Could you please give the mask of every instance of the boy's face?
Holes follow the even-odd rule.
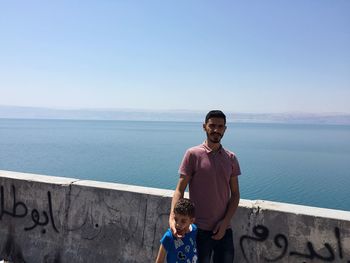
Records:
[[[192,218],[186,215],[183,215],[175,213],[174,216],[175,221],[175,225],[177,233],[180,236],[184,236],[188,231],[189,233],[189,226],[194,222],[194,218]]]

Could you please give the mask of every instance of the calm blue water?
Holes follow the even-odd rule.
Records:
[[[205,137],[200,123],[172,122],[87,121],[51,120],[18,120],[0,119],[0,169],[95,180],[163,188],[174,189],[178,179],[177,169],[184,153],[188,147],[202,143]],[[346,210],[350,211],[350,126],[309,125],[229,123],[227,132],[223,140],[223,145],[237,154],[241,165],[242,174],[240,178],[241,196],[246,199],[261,199]]]

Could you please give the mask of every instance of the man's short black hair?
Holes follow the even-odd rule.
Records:
[[[189,216],[190,218],[194,218],[195,216],[195,208],[193,202],[186,198],[182,198],[178,200],[178,201],[175,205],[174,209],[174,213],[179,214],[185,216]]]
[[[220,110],[212,110],[208,112],[205,119],[205,123],[207,123],[210,118],[220,118],[224,119],[225,125],[226,123],[226,117],[224,113]]]

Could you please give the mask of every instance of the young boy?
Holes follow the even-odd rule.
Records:
[[[182,198],[175,204],[174,211],[175,225],[178,236],[181,236],[181,238],[175,238],[169,228],[160,241],[161,243],[156,261],[156,263],[164,263],[165,256],[167,259],[167,263],[175,263],[179,262],[190,263],[196,263],[198,258],[197,256],[196,241],[197,227],[193,224],[195,217],[195,211],[193,203],[188,199]]]

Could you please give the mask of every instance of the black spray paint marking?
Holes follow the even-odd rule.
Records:
[[[263,257],[266,262],[276,262],[282,259],[288,255],[291,257],[295,257],[307,259],[311,260],[316,259],[327,262],[332,262],[337,261],[337,258],[333,248],[329,243],[323,243],[326,252],[321,255],[316,251],[312,242],[308,241],[306,244],[306,249],[307,253],[295,251],[288,252],[289,243],[287,237],[282,234],[278,234],[274,236],[274,245],[281,250],[280,254],[272,258]],[[262,243],[266,241],[269,237],[269,230],[266,226],[258,225],[253,228],[253,236],[243,235],[240,239],[240,247],[243,255],[246,261],[249,262],[244,246],[244,241],[249,240]],[[337,248],[339,256],[339,259],[343,259],[343,250],[340,233],[340,229],[337,227],[335,227],[334,231]],[[350,263],[350,259],[345,262]]]
[[[17,201],[16,196],[16,189],[12,184],[11,188],[12,192],[12,209],[9,210],[5,209],[5,203],[4,188],[2,185],[0,188],[0,222],[5,214],[14,218],[23,218],[27,216],[29,210],[27,206],[24,202]],[[48,205],[49,211],[47,212],[43,210],[41,216],[39,211],[35,208],[31,210],[30,216],[33,223],[32,225],[24,228],[25,231],[33,230],[38,226],[42,226],[42,227],[46,226],[50,223],[55,232],[59,234],[59,232],[55,224],[53,213],[52,204],[52,200],[50,191],[48,191],[47,194]],[[46,229],[42,229],[42,233],[46,233]]]

